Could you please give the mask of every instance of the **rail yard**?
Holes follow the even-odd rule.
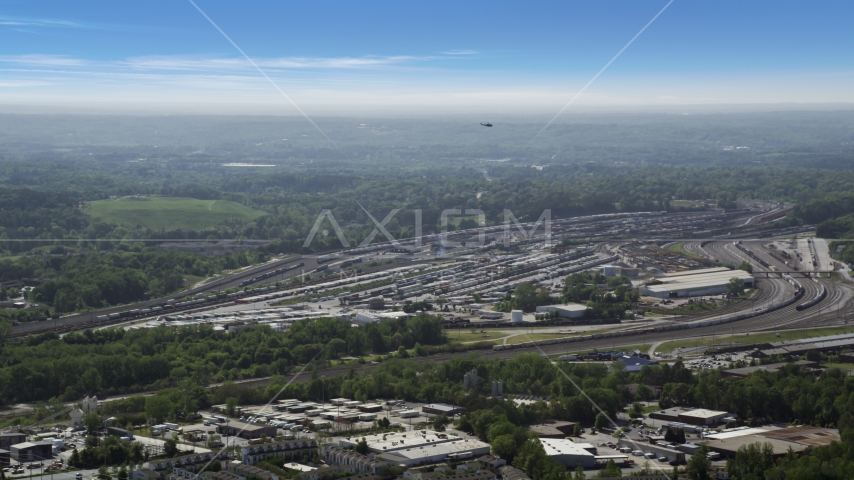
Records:
[[[166,324],[208,323],[225,327],[250,323],[268,323],[278,329],[287,328],[293,321],[328,316],[366,320],[388,314],[371,310],[370,299],[382,299],[389,307],[440,299],[454,310],[445,309],[446,328],[524,328],[543,325],[564,326],[580,323],[563,318],[539,325],[531,317],[492,313],[491,307],[525,282],[559,294],[563,278],[575,272],[600,271],[608,264],[621,263],[623,272],[635,276],[640,265],[643,274],[632,282],[637,289],[657,272],[719,270],[745,263],[751,265],[755,291],[750,298],[701,313],[668,315],[627,322],[588,319],[581,324],[599,324],[598,333],[493,346],[483,354],[507,359],[525,351],[553,355],[693,338],[846,325],[845,311],[852,299],[853,287],[827,278],[834,265],[821,265],[812,238],[768,237],[765,231],[752,231],[765,217],[749,212],[682,214],[648,212],[581,217],[554,221],[549,228],[537,223],[463,230],[447,235],[434,235],[415,240],[379,243],[315,256],[288,257],[219,278],[172,297],[50,321],[16,326],[12,336],[48,331],[62,332],[120,324],[137,329]],[[736,230],[736,234],[708,238],[709,230],[700,226]],[[466,353],[444,353],[429,356],[430,361],[439,361]],[[678,243],[685,254],[674,254],[670,247]]]

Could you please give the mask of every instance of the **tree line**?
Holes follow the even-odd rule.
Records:
[[[250,327],[237,334],[218,332],[208,325],[185,326],[176,328],[166,326],[129,331],[117,328],[72,332],[59,338],[54,332],[30,336],[26,343],[6,344],[0,355],[0,403],[46,401],[52,398],[72,400],[87,394],[108,395],[166,388],[189,379],[195,385],[289,373],[295,366],[307,363],[316,357],[319,364],[348,355],[381,354],[428,345],[440,345],[446,342],[440,316],[421,315],[412,318],[388,319],[352,328],[350,322],[335,318],[297,321],[288,331],[276,332],[265,326]]]

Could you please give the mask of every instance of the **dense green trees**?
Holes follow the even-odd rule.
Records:
[[[708,458],[709,449],[706,444],[701,444],[700,448],[693,454],[691,456],[686,467],[686,473],[691,480],[710,480],[711,478],[709,471],[711,467],[711,462]]]
[[[513,458],[512,465],[526,473],[533,480],[555,480],[564,478],[565,471],[565,467],[550,457],[546,455],[544,448],[539,442],[532,439],[522,443],[521,447]]]
[[[83,422],[84,426],[88,434],[96,434],[100,426],[101,422],[100,418],[97,413],[89,413],[84,415]]]
[[[106,465],[138,464],[149,458],[141,443],[121,440],[115,436],[109,436],[98,441],[93,437],[87,437],[85,449],[75,449],[68,461],[70,466],[81,468],[95,468]]]
[[[385,320],[351,329],[349,322],[331,318],[296,322],[288,332],[274,332],[265,327],[252,328],[235,335],[216,333],[210,326],[166,327],[128,331],[119,328],[68,333],[61,340],[54,334],[32,336],[26,345],[18,344],[6,346],[0,357],[4,368],[0,369],[3,402],[45,400],[54,397],[74,399],[87,394],[104,394],[163,388],[187,380],[197,383],[256,377],[286,373],[295,365],[306,362],[322,351],[321,361],[346,354],[384,353],[397,348],[396,342],[409,349],[417,344],[436,345],[446,343],[441,319],[433,316],[419,316],[408,319]],[[163,405],[147,404],[145,410],[153,418],[164,419]],[[328,349],[324,346],[344,338],[346,348]],[[148,400],[156,402],[156,395]]]
[[[843,442],[835,442],[826,447],[814,448],[806,454],[800,455],[789,453],[781,459],[772,467],[764,471],[764,476],[759,478],[784,478],[788,480],[810,480],[818,478],[832,480],[846,480],[851,478],[851,473],[854,469],[854,439],[850,438],[851,432],[850,428],[843,435]],[[741,469],[744,465],[741,461],[733,465],[737,473],[745,472],[752,475],[763,475],[761,468],[769,464],[763,455],[759,458],[761,463],[757,465],[751,465],[749,469]]]
[[[733,479],[783,478],[779,474],[786,471],[786,478],[806,479],[816,468],[829,472],[825,478],[843,479],[854,458],[852,445],[854,421],[854,379],[833,368],[817,377],[794,363],[774,373],[759,371],[746,378],[721,378],[719,371],[704,371],[694,375],[679,362],[645,367],[638,373],[610,370],[600,364],[569,364],[560,366],[571,382],[547,359],[533,354],[523,354],[509,360],[488,361],[475,354],[437,364],[390,357],[362,375],[354,367],[345,375],[321,380],[317,369],[309,369],[305,382],[289,382],[285,376],[274,376],[267,387],[249,388],[228,382],[208,390],[195,383],[193,372],[202,365],[188,362],[193,356],[221,363],[250,356],[247,352],[264,348],[277,352],[290,348],[300,339],[322,343],[324,335],[334,334],[337,327],[329,318],[296,328],[294,333],[278,334],[262,328],[246,330],[233,337],[220,338],[203,329],[155,329],[147,334],[112,330],[67,336],[77,343],[63,345],[64,340],[56,339],[11,349],[16,360],[25,352],[34,357],[47,357],[49,352],[62,356],[64,347],[88,348],[93,358],[124,349],[131,356],[159,355],[172,365],[186,365],[188,376],[152,396],[128,398],[104,404],[103,414],[116,416],[121,424],[128,422],[175,420],[214,404],[240,405],[265,403],[275,395],[312,400],[341,396],[366,400],[370,398],[400,398],[422,402],[450,402],[466,408],[456,427],[490,443],[494,452],[535,478],[557,480],[566,470],[543,454],[540,444],[532,440],[524,426],[547,419],[567,420],[600,427],[634,399],[622,385],[633,383],[664,386],[660,405],[676,404],[730,411],[746,419],[759,415],[770,421],[840,427],[844,443],[814,449],[802,456],[790,455],[777,462],[770,460],[767,448],[747,446],[727,466]],[[506,392],[548,396],[550,401],[519,405],[511,400],[477,395],[463,389],[462,376],[474,368],[478,371],[482,393],[487,394],[491,379],[502,380]],[[107,454],[126,459],[131,445],[87,452],[86,463]],[[701,454],[686,469],[690,479],[705,479],[708,463]],[[387,344],[389,333],[399,333],[399,328],[416,329],[405,323],[379,325],[377,331]],[[105,385],[114,381],[109,372],[88,368]],[[6,392],[12,389],[16,377],[3,377]],[[665,436],[677,442],[683,434],[673,430]],[[253,356],[246,367],[251,370],[257,366]],[[447,420],[438,416],[433,422],[443,424]],[[587,396],[582,395],[575,385],[583,387]]]
[[[445,342],[440,320],[426,316],[405,320],[388,320],[351,329],[346,322],[330,319],[296,323],[289,332],[278,333],[262,327],[250,328],[237,335],[218,334],[208,327],[156,328],[128,332],[118,329],[87,331],[25,344],[8,345],[3,351],[0,375],[4,402],[46,400],[55,397],[73,399],[92,393],[107,394],[168,387],[163,395],[149,397],[143,405],[133,405],[112,413],[143,412],[150,418],[162,419],[201,407],[199,397],[208,402],[242,404],[254,399],[264,404],[263,395],[229,386],[214,390],[210,396],[193,394],[194,384],[284,373],[341,335],[346,339],[346,353],[393,351],[391,338],[398,337],[409,349],[417,342],[427,345]],[[662,386],[661,406],[682,405],[730,411],[744,418],[756,416],[779,422],[796,422],[829,426],[851,421],[844,414],[854,408],[847,399],[854,396],[854,380],[831,368],[817,378],[794,363],[774,373],[758,372],[745,379],[721,377],[716,370],[700,372],[694,375],[679,362],[643,368],[639,373],[609,371],[599,364],[570,364],[560,367],[611,417],[634,399],[619,386],[629,383]],[[546,359],[526,353],[508,361],[487,362],[478,357],[460,358],[438,364],[418,363],[410,359],[386,359],[365,376],[351,374],[325,380],[325,387],[319,378],[290,385],[284,395],[319,400],[324,391],[327,399],[334,395],[352,398],[404,398],[428,402],[442,401],[459,404],[468,400],[462,385],[463,374],[477,368],[483,393],[488,394],[491,380],[501,380],[507,392],[553,396],[548,406],[535,407],[525,419],[554,418],[593,424],[598,412]],[[464,421],[475,432],[478,418],[473,414]],[[325,349],[317,364],[321,365],[334,354]],[[498,415],[482,421],[484,425],[498,424]],[[519,424],[520,418],[505,413],[512,424]],[[285,384],[275,380],[270,395]],[[476,432],[487,439],[488,430]]]
[[[533,312],[537,306],[553,304],[556,299],[552,297],[549,291],[543,288],[538,288],[530,284],[527,283],[517,286],[509,300],[502,301],[497,308],[498,311],[507,312],[516,309],[526,312]]]
[[[245,251],[221,257],[203,257],[193,254],[173,251],[163,252],[140,245],[129,246],[128,251],[121,251],[105,255],[90,255],[70,257],[52,257],[46,261],[37,257],[23,257],[13,262],[0,260],[0,279],[7,280],[16,276],[54,278],[33,289],[29,299],[35,302],[45,303],[52,306],[55,312],[60,313],[86,308],[95,308],[141,300],[150,296],[157,297],[185,288],[184,276],[209,276],[225,270],[245,266],[265,260],[266,254],[256,251]]]
[[[745,288],[744,282],[741,278],[733,277],[725,285],[727,293],[731,295],[740,295],[744,292]]]
[[[565,280],[561,298],[564,303],[572,302],[586,304],[589,310],[586,314],[592,318],[624,318],[628,309],[639,300],[639,293],[636,289],[628,290],[632,282],[625,276],[608,278],[599,272],[585,271],[571,274]],[[613,292],[599,286],[601,285],[612,288]]]
[[[730,476],[738,480],[764,480],[767,474],[775,465],[773,446],[769,443],[764,443],[756,442],[751,444],[739,447],[734,458],[727,461],[727,471]]]

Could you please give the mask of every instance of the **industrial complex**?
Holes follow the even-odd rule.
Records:
[[[507,465],[493,439],[473,419],[470,409],[496,405],[495,419],[509,402],[563,415],[521,423],[507,437],[538,443],[546,457],[567,469],[602,469],[611,464],[627,472],[642,473],[644,462],[680,468],[705,446],[710,460],[720,467],[742,447],[758,442],[769,445],[774,457],[806,451],[842,438],[835,428],[777,424],[748,414],[699,408],[689,395],[664,400],[674,387],[701,369],[715,369],[728,383],[752,375],[796,371],[805,378],[818,379],[830,368],[815,355],[833,355],[834,362],[854,362],[854,333],[845,332],[804,339],[790,335],[768,342],[777,330],[847,325],[841,310],[852,294],[849,286],[827,279],[828,272],[806,255],[815,244],[799,240],[717,239],[704,226],[725,226],[728,214],[673,215],[661,212],[586,217],[558,223],[549,235],[539,231],[524,238],[499,227],[485,228],[484,243],[445,245],[440,235],[404,245],[379,244],[331,254],[280,261],[219,283],[232,288],[206,291],[92,315],[86,322],[57,322],[56,332],[118,324],[126,330],[204,326],[219,338],[232,338],[259,326],[283,337],[299,323],[332,317],[349,333],[393,327],[406,334],[413,317],[435,315],[435,329],[445,328],[447,343],[419,349],[399,340],[378,354],[351,353],[349,343],[309,376],[284,351],[275,370],[265,363],[265,373],[233,379],[250,387],[270,385],[270,375],[291,374],[289,382],[310,382],[311,395],[276,400],[267,405],[234,405],[236,397],[221,400],[195,425],[164,422],[141,428],[105,425],[104,436],[146,442],[153,458],[129,477],[135,480],[276,480],[281,473],[272,464],[301,479],[391,480],[389,472],[402,479],[531,480],[522,470]],[[370,398],[369,392],[329,382],[335,376],[382,374],[386,360],[410,364],[452,359],[512,360],[521,353],[534,353],[563,368],[575,363],[592,364],[626,383],[613,386],[621,402],[619,425],[593,426],[589,417],[572,418],[547,395],[529,395],[520,386],[529,378],[506,378],[477,362],[454,374],[454,389],[438,392],[414,405],[405,388],[398,388],[401,400]],[[39,432],[0,438],[0,457],[14,465],[59,455],[58,440]],[[231,445],[241,460],[212,451],[163,459],[157,436],[191,442],[207,437],[210,445]],[[84,428],[85,417],[97,409],[98,400],[86,401],[70,413],[73,423],[66,435]],[[674,371],[678,367],[684,377],[649,386],[640,383],[646,372]],[[613,238],[629,234],[661,236],[666,233],[701,237],[677,242],[660,238],[648,240]],[[476,228],[454,233],[460,239],[478,238]],[[201,471],[206,462],[220,461],[220,471]],[[532,292],[530,303],[514,302],[524,291]],[[431,370],[411,369],[415,383]],[[298,274],[312,277],[309,281],[287,281]],[[602,242],[579,240],[606,237]]]
[[[723,267],[706,269],[692,270],[662,274],[644,283],[640,290],[643,295],[660,298],[671,298],[697,296],[719,295],[727,292],[726,285],[733,278],[737,278],[743,281],[745,286],[753,288],[754,284],[754,276],[742,270],[733,270]]]

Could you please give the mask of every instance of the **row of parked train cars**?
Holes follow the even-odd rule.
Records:
[[[244,287],[252,284],[257,283],[266,279],[272,278],[277,276],[304,266],[303,261],[294,265],[289,266],[270,271],[252,278],[245,280],[241,282],[240,287]]]
[[[811,279],[817,286],[819,290],[818,295],[807,301],[796,306],[796,310],[801,311],[811,307],[819,303],[827,296],[827,288],[815,278]],[[769,264],[749,249],[745,247],[739,242],[734,242],[734,245],[743,252],[766,268],[772,268]],[[805,291],[802,285],[796,280],[788,274],[784,274],[785,279],[794,286],[795,290],[794,298],[798,299],[804,295]],[[813,258],[813,265],[815,265],[815,261]]]
[[[253,289],[230,293],[220,292],[213,292],[203,298],[181,301],[170,299],[158,305],[147,308],[126,310],[126,311],[97,316],[96,320],[100,322],[127,318],[143,317],[167,311],[199,306],[225,300],[234,300],[249,296],[259,295],[271,290],[276,290],[276,287],[258,287]],[[300,263],[272,271],[242,282],[242,286],[248,282],[253,283],[302,267],[305,263]],[[313,291],[314,287],[307,287],[297,292],[301,294]]]

